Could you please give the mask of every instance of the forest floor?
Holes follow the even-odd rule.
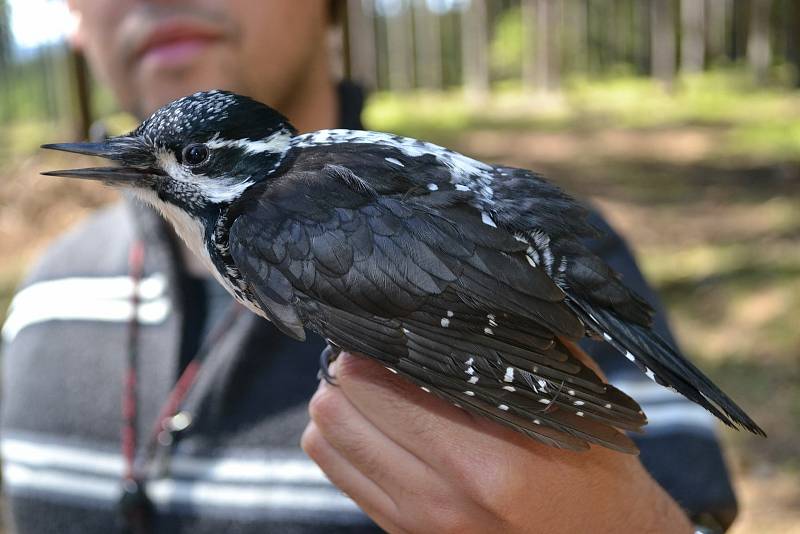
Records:
[[[732,533],[800,533],[800,328],[796,317],[800,306],[800,94],[776,91],[743,92],[688,85],[672,97],[639,82],[575,87],[560,97],[511,93],[487,101],[466,102],[458,95],[379,95],[371,100],[366,113],[367,127],[425,138],[489,161],[536,169],[575,194],[594,202],[631,244],[642,267],[663,298],[682,347],[724,390],[729,391],[766,430],[769,440],[720,429],[741,504],[741,514]],[[75,164],[56,154],[16,156],[0,168],[0,315],[26,268],[50,239],[97,207],[117,197],[99,186],[36,176],[41,169]]]

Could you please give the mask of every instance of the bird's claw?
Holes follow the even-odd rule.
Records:
[[[329,384],[333,386],[337,386],[335,376],[331,374],[329,370],[330,364],[334,362],[342,350],[329,344],[323,350],[320,354],[320,368],[318,372],[318,379],[322,380],[323,379]]]

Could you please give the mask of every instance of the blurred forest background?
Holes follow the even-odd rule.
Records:
[[[800,2],[791,0],[351,0],[343,3],[342,73],[362,84],[371,93],[365,116],[367,127],[428,139],[486,160],[536,169],[599,207],[631,242],[646,273],[665,299],[683,349],[758,420],[771,436],[766,440],[728,431],[722,432],[744,511],[733,532],[800,532],[800,258]],[[38,152],[39,143],[86,137],[94,121],[102,118],[105,129],[114,133],[133,125],[133,119],[117,111],[110,95],[89,78],[82,58],[72,53],[58,35],[26,43],[17,14],[37,3],[64,14],[60,0],[0,0],[0,318],[25,270],[49,240],[95,208],[116,198],[99,186],[38,177],[39,170],[63,165],[62,156]]]

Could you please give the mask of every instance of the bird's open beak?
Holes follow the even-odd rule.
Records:
[[[42,145],[41,148],[85,155],[96,156],[121,162],[123,166],[101,167],[48,171],[41,173],[42,175],[97,180],[110,185],[134,185],[155,174],[152,169],[124,166],[124,149],[120,145],[120,137],[100,143],[70,143],[48,144]]]

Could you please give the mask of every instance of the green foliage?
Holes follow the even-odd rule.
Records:
[[[458,90],[441,93],[414,92],[401,95],[385,93],[376,94],[364,114],[369,127],[408,134],[421,132],[431,135],[446,136],[461,130],[474,130],[496,126],[505,129],[563,130],[570,128],[593,130],[610,127],[621,128],[652,129],[682,125],[719,127],[724,136],[714,149],[715,156],[757,159],[800,159],[800,92],[779,88],[760,88],[755,86],[745,70],[727,69],[682,78],[673,93],[665,92],[659,84],[650,78],[627,76],[601,80],[571,78],[561,95],[555,97],[527,94],[515,83],[507,82],[499,86],[488,101],[475,105],[463,98]]]
[[[521,68],[524,50],[523,39],[523,27],[520,7],[515,7],[504,11],[497,17],[490,47],[490,63],[493,80],[502,80],[518,78],[521,76]]]
[[[0,65],[1,74],[0,79],[0,124],[14,120],[30,120],[53,119],[68,115],[71,91],[65,49],[54,46],[44,49],[29,59]]]

